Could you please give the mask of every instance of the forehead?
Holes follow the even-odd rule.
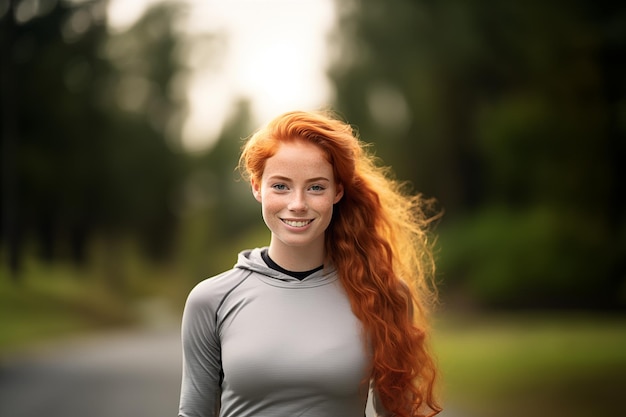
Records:
[[[285,142],[280,142],[274,155],[266,160],[263,176],[279,175],[291,178],[304,177],[302,176],[315,177],[325,177],[333,181],[333,170],[324,151],[318,146],[308,142],[300,140]]]

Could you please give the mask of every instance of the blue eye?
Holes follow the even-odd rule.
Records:
[[[287,190],[287,186],[285,184],[279,183],[280,184],[276,184],[272,185],[272,188],[278,191],[283,191]]]
[[[313,191],[324,191],[325,189],[326,188],[320,185],[314,185],[309,188]]]

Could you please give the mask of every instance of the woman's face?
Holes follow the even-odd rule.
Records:
[[[343,188],[335,183],[332,165],[326,160],[324,152],[317,146],[301,139],[280,144],[275,154],[267,160],[260,182],[252,181],[254,197],[262,204],[262,213],[265,222],[272,234],[271,245],[282,251],[291,247],[295,247],[319,251],[323,249],[325,232],[331,220],[334,204],[340,200],[343,194]]]

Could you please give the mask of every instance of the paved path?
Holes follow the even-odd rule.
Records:
[[[0,365],[0,416],[27,417],[172,417],[177,415],[181,362],[178,332],[172,329],[161,329],[109,334],[52,347],[37,353],[2,361]]]
[[[64,343],[33,353],[0,361],[0,416],[6,417],[176,417],[180,386],[181,358],[178,328],[170,326],[166,328],[109,334]],[[441,417],[458,417],[446,412]]]

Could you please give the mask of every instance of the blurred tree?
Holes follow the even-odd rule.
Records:
[[[20,232],[17,226],[18,221],[17,180],[15,158],[18,138],[16,122],[17,116],[15,87],[14,83],[15,75],[12,64],[13,48],[15,41],[15,23],[13,19],[5,19],[1,28],[0,41],[2,60],[0,60],[0,88],[1,94],[0,111],[2,128],[0,134],[2,139],[1,144],[1,166],[2,182],[0,235],[9,270],[13,272],[13,277],[17,277],[15,273],[19,267],[19,243]],[[14,2],[7,2],[0,11],[0,19],[3,14],[14,14]]]
[[[24,241],[27,233],[36,233],[42,256],[49,259],[55,253],[56,235],[62,230],[73,244],[74,256],[81,259],[87,211],[82,209],[79,217],[73,218],[76,195],[75,188],[80,187],[80,181],[90,182],[89,172],[75,177],[75,166],[90,153],[89,126],[98,126],[98,115],[93,108],[84,105],[91,92],[85,88],[69,93],[65,83],[64,76],[68,62],[80,60],[82,65],[81,81],[84,87],[95,70],[103,67],[95,53],[88,53],[105,34],[102,22],[104,9],[94,2],[72,8],[52,1],[42,2],[11,2],[1,19],[7,29],[2,38],[2,50],[6,52],[3,67],[11,79],[6,82],[12,90],[3,90],[3,121],[14,127],[11,134],[2,139],[13,142],[12,150],[2,158],[11,161],[12,172],[8,173],[18,187],[3,207],[16,206],[16,213],[3,226],[3,244],[7,232],[17,236],[8,240],[12,267],[17,270],[20,248],[18,243]],[[72,218],[71,224],[66,224],[68,218]]]
[[[160,5],[149,12],[130,30],[110,38],[106,23],[106,1],[59,2],[23,0],[11,3],[1,12],[3,64],[3,174],[11,178],[3,205],[2,242],[17,272],[20,247],[18,243],[28,240],[37,242],[45,259],[68,256],[78,263],[85,260],[87,244],[94,235],[118,236],[129,235],[137,237],[154,257],[164,256],[176,222],[170,206],[172,194],[183,177],[184,155],[173,151],[164,138],[176,131],[179,110],[185,110],[178,75],[181,68],[176,55],[177,36],[171,28],[177,10],[172,5]]]
[[[252,225],[258,223],[258,205],[254,200],[248,184],[242,180],[237,168],[240,150],[245,140],[252,132],[252,115],[250,103],[245,99],[241,99],[236,104],[232,115],[226,123],[223,131],[213,149],[198,161],[200,165],[212,171],[218,180],[213,191],[214,195],[213,200],[215,204],[215,214],[220,220],[216,231],[221,240],[236,239]],[[218,246],[221,242],[215,242]]]
[[[178,136],[186,107],[185,82],[185,71],[180,54],[181,46],[181,35],[174,30],[176,17],[182,10],[179,5],[172,3],[158,3],[147,11],[128,31],[110,36],[100,50],[114,68],[101,82],[99,104],[108,117],[109,143],[104,155],[108,171],[102,191],[109,195],[101,209],[102,220],[109,230],[130,231],[137,234],[153,260],[165,256],[173,242],[176,220],[172,201],[185,176],[187,158],[180,145]]]
[[[185,252],[181,256],[185,259],[184,263],[195,266],[192,275],[196,278],[206,276],[208,271],[220,272],[227,267],[232,266],[233,258],[221,259],[215,255],[223,248],[228,248],[240,241],[253,225],[258,225],[258,207],[250,192],[248,184],[243,181],[236,169],[240,149],[252,129],[252,118],[250,104],[247,100],[241,99],[234,108],[232,117],[227,121],[219,137],[210,149],[190,155],[191,162],[188,176],[182,189],[182,195],[177,199],[180,205],[179,209],[188,230],[183,233],[180,250]],[[207,257],[209,253],[215,256]]]
[[[487,305],[530,306],[616,307],[626,305],[626,208],[623,164],[617,162],[626,156],[625,139],[626,7],[609,1],[506,2],[453,0],[439,1],[397,0],[390,2],[361,1],[337,2],[340,18],[335,41],[337,46],[330,73],[337,87],[337,106],[361,132],[362,139],[375,142],[380,156],[394,167],[399,177],[412,181],[418,190],[439,199],[447,214],[442,229],[442,267],[446,286],[461,286]]]

